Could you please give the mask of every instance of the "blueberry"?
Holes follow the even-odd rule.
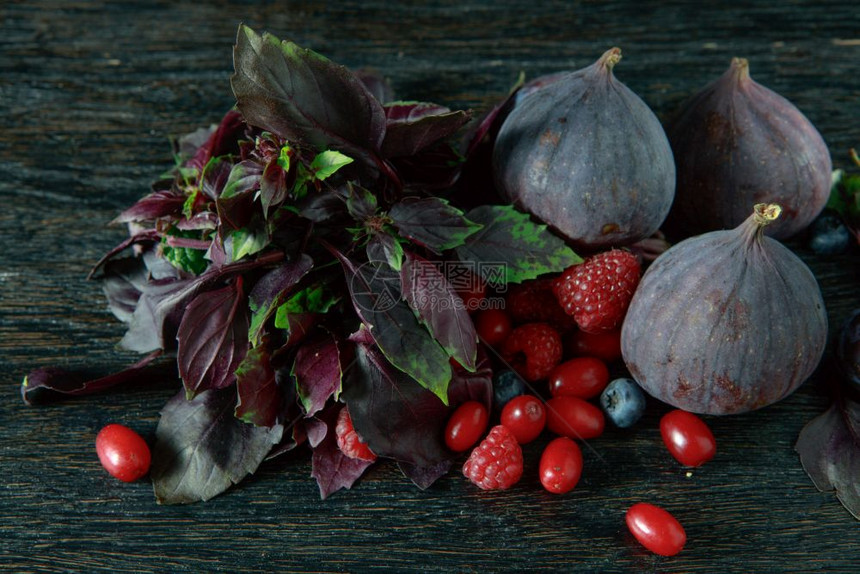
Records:
[[[515,372],[510,370],[504,370],[497,373],[493,378],[494,404],[495,408],[500,411],[507,403],[515,397],[526,393],[527,387],[521,376]]]
[[[646,403],[645,395],[639,386],[632,378],[619,378],[610,382],[600,396],[600,404],[609,419],[617,426],[621,428],[628,428],[635,424],[641,417],[645,409]]]
[[[831,210],[826,210],[814,220],[810,227],[809,247],[817,254],[834,254],[845,253],[851,244],[852,236],[842,219],[837,213]]]

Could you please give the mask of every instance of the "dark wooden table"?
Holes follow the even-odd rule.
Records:
[[[152,440],[160,407],[177,391],[179,382],[167,378],[101,395],[27,408],[18,395],[22,376],[33,367],[53,365],[114,371],[135,357],[114,348],[124,329],[108,312],[98,284],[84,279],[92,263],[123,237],[123,229],[105,225],[172,163],[167,138],[216,121],[231,104],[232,45],[239,22],[292,39],[349,66],[370,65],[384,72],[403,99],[422,99],[482,111],[504,95],[522,70],[529,76],[587,65],[609,47],[619,45],[626,56],[615,73],[661,115],[725,69],[733,55],[750,58],[753,77],[794,101],[822,132],[838,167],[848,165],[848,148],[860,145],[860,15],[854,2],[780,2],[743,9],[730,2],[495,2],[448,0],[410,5],[390,2],[111,1],[5,0],[0,8],[0,340],[0,570],[12,572],[126,572],[442,570],[462,572],[546,569],[576,572],[860,572],[860,526],[830,494],[816,491],[792,448],[801,428],[828,405],[820,374],[781,404],[750,415],[708,419],[720,443],[715,460],[689,474],[671,459],[660,442],[657,421],[666,408],[652,402],[644,420],[632,431],[611,430],[585,450],[585,475],[575,491],[561,498],[543,492],[533,471],[510,492],[482,494],[454,471],[425,492],[413,487],[393,465],[378,465],[356,487],[320,501],[306,454],[265,464],[251,479],[207,503],[176,507],[157,506],[148,482],[125,484],[110,478],[97,463],[93,443],[98,429],[109,422],[126,423]],[[624,509],[642,499],[669,507],[686,526],[690,542],[681,554],[668,560],[647,553],[626,533]],[[833,329],[860,303],[857,256],[813,257],[800,242],[791,245],[810,264],[822,285]],[[535,467],[539,451],[526,449],[527,466]]]

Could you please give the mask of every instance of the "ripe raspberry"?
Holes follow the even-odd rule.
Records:
[[[570,267],[556,280],[555,287],[556,297],[568,315],[572,315],[581,330],[592,333],[606,332],[618,328],[623,320],[632,297],[640,279],[641,269],[638,259],[630,252],[616,249],[594,255],[578,265]]]
[[[369,461],[373,461],[378,457],[370,449],[366,443],[362,441],[355,430],[347,407],[345,405],[340,411],[338,415],[335,431],[338,447],[344,455],[350,458]]]
[[[515,328],[504,343],[502,350],[502,356],[530,383],[546,377],[560,361],[562,357],[562,344],[560,335],[555,329],[545,323],[528,323]],[[525,363],[522,365],[521,355],[525,355]]]
[[[478,446],[474,448],[463,467],[463,474],[472,482],[484,490],[504,490],[509,488],[519,481],[523,473],[523,459],[522,450],[512,432],[502,425],[497,425],[491,429],[487,436]]]
[[[511,287],[506,297],[505,309],[514,324],[541,322],[547,323],[561,332],[566,332],[576,327],[575,321],[563,311],[554,293],[554,279],[535,279]]]

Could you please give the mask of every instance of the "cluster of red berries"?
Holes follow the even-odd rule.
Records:
[[[605,423],[602,411],[588,400],[599,395],[609,382],[609,371],[605,363],[620,358],[620,327],[641,273],[640,263],[632,253],[619,249],[596,255],[569,269],[557,278],[532,280],[512,287],[506,296],[504,309],[485,309],[475,315],[476,330],[483,343],[495,349],[501,360],[512,368],[529,384],[545,380],[550,398],[544,402],[536,393],[516,396],[501,409],[499,422],[471,453],[463,468],[464,474],[482,489],[506,489],[519,481],[523,473],[522,446],[536,439],[545,428],[558,436],[545,447],[541,457],[539,473],[541,482],[548,491],[559,494],[572,490],[582,474],[582,454],[576,440],[586,440],[602,435]],[[456,451],[467,451],[479,440],[488,427],[489,415],[485,406],[475,401],[461,405],[451,417],[446,434],[448,447]],[[562,362],[565,356],[574,357]]]

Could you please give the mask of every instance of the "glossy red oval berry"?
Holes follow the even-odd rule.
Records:
[[[486,309],[478,313],[475,319],[475,329],[480,340],[492,347],[499,347],[507,338],[513,329],[511,320],[505,312],[499,309]]]
[[[484,434],[488,426],[489,416],[487,408],[481,403],[477,401],[467,401],[458,406],[448,419],[444,436],[447,447],[456,452],[463,452],[472,447]]]
[[[546,446],[542,454],[539,465],[540,481],[546,490],[555,494],[561,494],[571,491],[576,485],[581,477],[583,462],[581,451],[578,445],[568,437],[557,437]]]
[[[704,421],[693,413],[677,409],[664,415],[660,422],[660,430],[663,441],[674,458],[684,466],[697,467],[712,459],[716,452],[716,442],[713,434]]]
[[[608,368],[604,362],[597,358],[591,357],[577,357],[564,362],[555,367],[548,377],[549,390],[552,396],[574,396],[585,399],[592,398],[599,395],[608,384],[610,376]]]
[[[596,406],[580,398],[571,396],[556,396],[546,402],[547,418],[546,427],[555,434],[575,439],[590,439],[598,437],[603,433],[605,425],[605,419],[602,411]]]
[[[609,363],[617,360],[621,357],[620,328],[612,331],[600,333],[588,333],[578,329],[565,338],[565,355],[574,357],[585,356],[595,357]]]
[[[537,438],[545,427],[546,421],[546,410],[542,401],[533,395],[519,395],[508,402],[503,409],[500,416],[500,423],[510,430],[519,444],[526,444]]]
[[[96,451],[102,466],[114,477],[125,482],[132,482],[146,475],[149,470],[151,459],[151,454],[148,444],[140,435],[128,427],[118,424],[109,424],[100,431],[96,438]]]
[[[663,556],[672,556],[678,554],[683,548],[686,542],[686,533],[677,519],[664,509],[648,503],[637,503],[630,507],[626,513],[625,520],[629,530],[638,541],[650,551]]]

